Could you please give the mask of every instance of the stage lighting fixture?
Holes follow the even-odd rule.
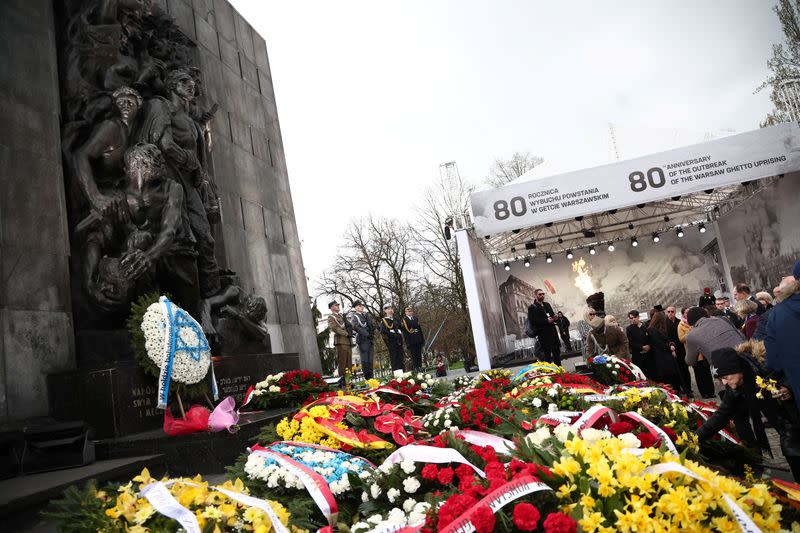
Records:
[[[631,240],[631,246],[636,247],[639,245],[638,240],[634,236]]]
[[[529,250],[534,249],[536,249],[536,243],[533,241],[531,241],[525,244],[525,248]]]
[[[596,250],[593,246],[589,248],[589,251],[590,255],[594,255],[596,254]]]
[[[546,254],[546,261],[548,264],[553,262],[553,258],[552,257],[550,253]]]
[[[706,231],[706,229],[705,224],[702,223],[698,226],[700,234],[701,233],[705,233]]]
[[[677,201],[681,199],[681,196],[674,196],[671,198],[673,201]]]
[[[559,237],[557,241],[560,244],[564,243],[563,242],[563,238]]]
[[[683,229],[679,227],[676,232],[678,238],[682,238],[684,235],[684,233]]]
[[[566,258],[570,260],[573,259],[574,255],[572,251],[573,250],[567,250],[566,254]]]
[[[671,218],[667,215],[665,215],[663,219],[666,222],[668,222],[670,219]]]
[[[515,229],[513,230],[512,231],[513,234],[518,234],[520,231],[520,229]]]
[[[608,250],[609,252],[613,252],[615,249],[615,247],[613,243],[609,243],[608,246]]]
[[[582,216],[577,216],[573,218],[577,221],[582,221],[584,217]]]
[[[660,241],[660,237],[657,232],[652,234],[652,239],[654,243],[658,243]]]
[[[513,254],[514,253],[516,252],[516,248],[515,247],[511,247],[510,250]]]
[[[504,265],[504,270],[506,271],[510,271],[510,264],[507,262],[505,262]]]
[[[637,204],[636,207],[640,209],[642,209],[647,205],[644,203],[640,204]]]
[[[546,228],[547,227],[552,227],[553,223],[554,222],[549,222],[544,224]]]
[[[597,235],[596,234],[593,230],[589,229],[583,229],[582,232],[585,238],[593,238]]]
[[[524,261],[524,265],[526,268],[530,267],[530,259],[526,257]]]
[[[632,230],[634,229],[634,225],[633,223],[629,223],[628,225],[628,229]]]
[[[704,190],[704,193],[708,194],[712,194],[714,191],[713,187],[712,189],[710,189]]]

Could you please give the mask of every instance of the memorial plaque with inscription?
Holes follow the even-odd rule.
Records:
[[[118,437],[160,428],[163,424],[164,411],[156,409],[157,385],[155,379],[146,375],[134,361],[120,363],[114,368],[71,372],[49,376],[49,384],[52,415],[59,420],[84,420],[93,428],[97,438]],[[220,397],[233,396],[239,406],[246,390],[269,374],[299,368],[299,354],[249,354],[234,356],[213,357],[213,361]]]

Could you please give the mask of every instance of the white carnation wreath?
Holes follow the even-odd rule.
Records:
[[[196,330],[191,327],[180,325],[177,334],[184,345],[194,349],[194,352],[176,351],[173,359],[171,378],[179,383],[192,384],[200,382],[207,375],[211,362],[211,356],[207,342],[199,337]],[[162,368],[168,359],[169,355],[167,324],[159,301],[150,305],[144,315],[141,325],[145,338],[145,347],[148,356],[158,368]],[[191,354],[191,352],[199,356],[196,361]]]

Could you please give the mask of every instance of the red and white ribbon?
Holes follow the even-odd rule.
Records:
[[[466,464],[473,468],[478,475],[485,477],[485,472],[473,464],[455,449],[449,448],[441,448],[423,445],[410,445],[399,448],[386,459],[383,464],[389,465],[408,460],[419,463],[449,463],[453,462]]]
[[[677,472],[702,482],[707,483],[719,489],[733,516],[736,520],[744,533],[760,533],[761,529],[756,525],[750,517],[734,500],[718,487],[709,481],[680,464],[675,462],[668,462],[654,465],[646,468],[642,473],[660,475],[669,472]]]
[[[576,411],[555,411],[555,412],[542,415],[536,420],[546,423],[550,425],[557,426],[561,424],[571,424],[574,418],[579,416],[583,413]]]
[[[338,507],[330,487],[322,476],[310,468],[280,453],[258,446],[254,446],[251,450],[251,454],[256,454],[261,457],[274,460],[289,471],[299,479],[303,484],[320,510],[326,518],[330,525],[335,525],[338,514]]]
[[[515,449],[515,444],[511,441],[498,436],[478,431],[465,429],[457,431],[457,435],[463,437],[466,442],[480,446],[491,446],[497,453],[501,453],[506,455],[510,455],[511,451]]]
[[[364,394],[370,394],[380,392],[382,392],[395,395],[402,396],[406,398],[412,402],[416,401],[408,395],[391,387],[386,386],[382,386],[368,391]]]
[[[690,403],[686,405],[695,412],[704,420],[708,420],[709,416],[705,411],[710,409],[704,409],[695,405]],[[729,431],[723,429],[718,432],[723,438],[735,444],[743,444],[738,439],[731,435]]]
[[[593,427],[602,417],[607,415],[613,423],[619,419],[617,413],[608,407],[600,405],[595,405],[590,408],[581,415],[572,425],[572,430],[579,437],[583,429]]]
[[[659,426],[647,419],[647,418],[636,412],[630,411],[632,412],[625,412],[623,416],[630,418],[638,422],[647,428],[650,433],[655,437],[659,437],[664,445],[667,447],[670,452],[677,456],[680,455],[674,444],[667,434]]]
[[[479,507],[484,506],[488,506],[494,514],[507,504],[522,497],[532,493],[547,490],[552,490],[549,486],[536,480],[531,476],[522,476],[499,487],[487,495],[465,513],[442,529],[441,528],[440,533],[470,533],[475,531],[475,527],[470,520]]]

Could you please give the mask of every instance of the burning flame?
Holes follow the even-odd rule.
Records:
[[[593,295],[596,291],[589,273],[589,267],[583,258],[582,258],[572,263],[572,269],[576,274],[574,285],[582,291],[587,296]]]

